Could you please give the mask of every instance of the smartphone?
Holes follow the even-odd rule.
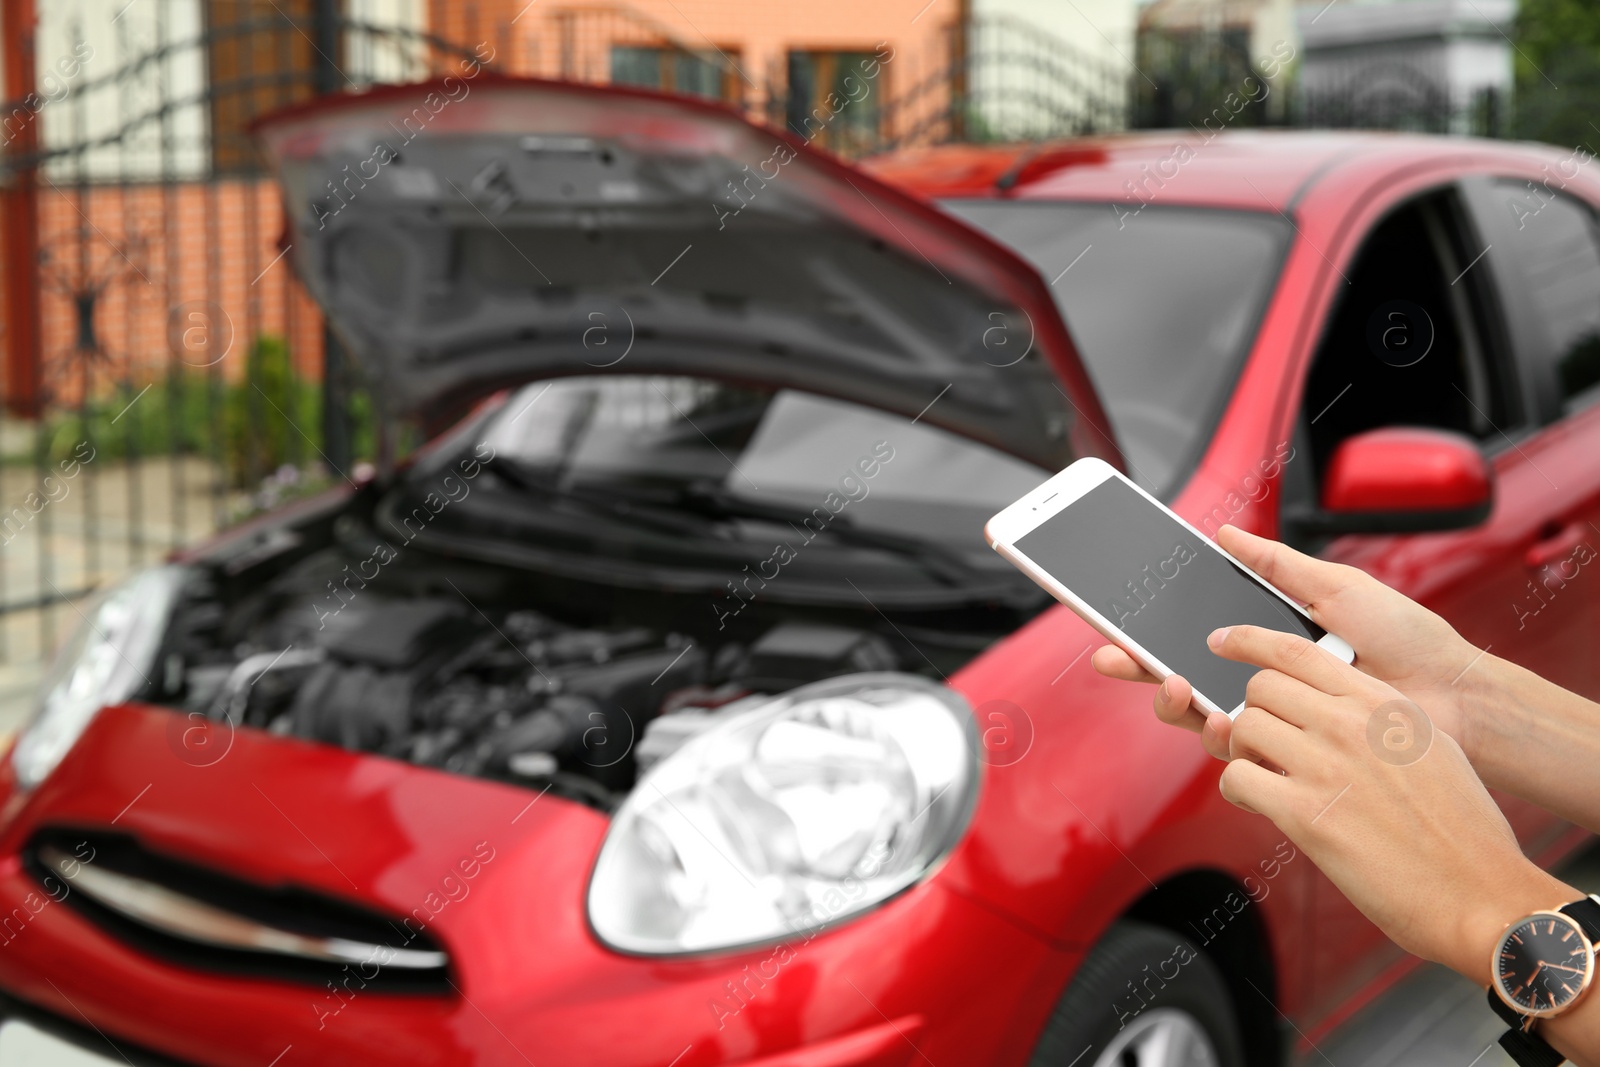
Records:
[[[1235,716],[1244,708],[1246,684],[1259,668],[1218,657],[1205,640],[1218,627],[1251,624],[1304,636],[1348,664],[1355,657],[1348,643],[1317,625],[1300,606],[1234,559],[1199,531],[1102,460],[1089,458],[1077,461],[991,518],[984,528],[990,546],[1160,679],[1179,674],[1192,684],[1196,705]]]

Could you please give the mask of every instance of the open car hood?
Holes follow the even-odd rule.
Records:
[[[846,398],[931,422],[1051,469],[1093,454],[1121,465],[1104,415],[1043,279],[1015,254],[962,222],[780,132],[759,128],[717,104],[626,89],[482,75],[326,99],[268,117],[257,128],[282,187],[295,267],[391,410],[438,426],[485,392],[534,378],[606,372],[694,374]]]

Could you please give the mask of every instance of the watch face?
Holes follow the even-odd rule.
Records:
[[[1502,997],[1519,1010],[1530,1015],[1552,1015],[1571,1005],[1588,986],[1594,964],[1593,951],[1574,921],[1559,913],[1540,912],[1519,921],[1502,935],[1494,959],[1496,984]]]

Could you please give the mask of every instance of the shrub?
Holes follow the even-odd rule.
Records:
[[[110,396],[93,399],[73,410],[46,418],[38,433],[33,463],[54,463],[69,455],[80,441],[90,441],[98,458],[123,459],[144,456],[193,455],[211,458],[225,471],[229,487],[252,489],[284,465],[301,469],[327,465],[322,454],[322,392],[320,384],[296,375],[289,348],[280,336],[262,334],[251,343],[242,380],[227,382],[219,372],[173,366],[165,376],[146,385],[120,384]],[[354,455],[367,459],[375,454],[375,435],[371,399],[361,391],[351,397]]]

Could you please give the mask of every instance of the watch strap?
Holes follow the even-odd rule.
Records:
[[[1591,894],[1557,909],[1563,914],[1574,920],[1580,927],[1593,946],[1600,941],[1600,900]]]
[[[1557,1067],[1566,1059],[1541,1037],[1524,1029],[1528,1018],[1503,1001],[1495,989],[1491,988],[1486,992],[1490,1007],[1510,1028],[1497,1039],[1500,1045],[1519,1067]]]
[[[1488,1003],[1492,1010],[1512,1029],[1522,1030],[1528,1018],[1506,1002],[1492,986],[1488,991]]]
[[[1542,1039],[1533,1034],[1524,1032],[1519,1029],[1509,1029],[1498,1038],[1502,1048],[1519,1067],[1558,1067],[1566,1062],[1566,1058]]]

